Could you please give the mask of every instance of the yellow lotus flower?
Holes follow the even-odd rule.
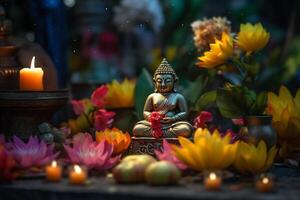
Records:
[[[134,105],[134,93],[136,81],[134,80],[130,80],[126,79],[121,83],[116,80],[113,80],[111,84],[107,84],[108,89],[108,93],[105,97],[106,106],[110,108],[126,108],[133,107]]]
[[[96,141],[98,142],[102,142],[100,141],[105,140],[109,143],[112,144],[114,149],[113,152],[114,155],[117,155],[125,151],[126,151],[130,144],[131,140],[130,136],[127,132],[125,133],[124,133],[120,130],[116,128],[111,128],[113,129],[106,129],[103,131],[97,131],[96,134]]]
[[[254,144],[249,144],[242,141],[238,144],[237,156],[234,162],[234,167],[239,171],[242,173],[250,173],[255,174],[263,172],[270,168],[273,162],[277,152],[277,150],[274,145],[268,152],[265,142],[261,140],[256,147]]]
[[[204,52],[204,56],[198,57],[199,61],[200,59],[199,65],[200,67],[207,68],[212,68],[218,65],[224,64],[232,55],[233,53],[233,42],[231,36],[227,33],[224,32],[223,31],[221,40],[215,39],[215,43],[211,43],[210,45],[210,49],[211,50]]]
[[[294,99],[290,92],[285,86],[281,86],[279,92],[278,96],[270,91],[268,94],[268,106],[267,110],[268,114],[272,115],[272,124],[276,131],[278,135],[278,140],[281,145],[280,156],[285,157],[292,151],[300,148],[300,90],[299,88]]]
[[[240,31],[238,34],[237,43],[239,47],[243,50],[247,52],[247,54],[251,54],[253,52],[258,51],[265,47],[269,40],[270,35],[263,27],[260,22],[254,25],[247,23],[245,24],[241,24],[240,27]]]
[[[68,120],[69,121],[64,124],[65,125],[71,129],[71,133],[74,134],[78,134],[76,133],[82,132],[89,131],[90,126],[90,122],[92,118],[92,117],[91,113],[90,115],[80,114],[76,119],[72,119]]]
[[[171,146],[179,160],[183,162],[188,166],[198,171],[209,170],[218,170],[226,168],[230,166],[234,162],[236,154],[237,147],[237,143],[230,144],[231,135],[227,135],[222,138],[218,130],[215,130],[212,135],[207,129],[202,129],[200,128],[196,130],[194,137],[194,143],[189,140],[189,139],[181,137],[178,138],[182,148],[175,145]]]

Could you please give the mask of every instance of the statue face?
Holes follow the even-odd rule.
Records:
[[[156,74],[155,81],[155,86],[158,92],[160,92],[165,93],[173,91],[174,85],[174,81],[175,83],[173,76],[170,74],[158,74],[157,76]]]

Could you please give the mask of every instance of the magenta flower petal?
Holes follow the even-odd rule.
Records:
[[[115,113],[113,112],[107,111],[104,109],[99,109],[99,110],[95,112],[94,119],[94,126],[97,132],[98,131],[102,131],[106,129],[107,128],[111,127],[113,120],[114,115],[115,117]]]
[[[211,122],[213,119],[212,113],[211,113],[207,111],[202,111],[194,120],[194,127],[197,128],[204,128],[206,127],[206,123]]]
[[[79,100],[73,100],[72,99],[71,104],[73,108],[74,113],[79,116],[80,115],[84,113],[85,109],[85,107],[83,101]]]
[[[94,91],[91,96],[91,101],[93,105],[99,108],[103,108],[105,104],[104,98],[108,91],[108,87],[104,85],[101,86]]]
[[[47,160],[47,162],[55,158],[58,154],[59,153],[54,154],[53,147],[52,145],[48,145],[44,142],[43,141],[39,141],[38,137],[34,136],[30,137],[27,143],[23,142],[19,137],[14,136],[12,142],[7,143],[7,146],[10,146],[9,151],[9,153],[13,156],[16,161],[18,167],[21,168],[41,167],[45,165]]]
[[[163,141],[163,151],[161,152],[157,150],[155,150],[156,157],[160,160],[165,160],[171,162],[176,165],[179,169],[183,170],[187,169],[187,166],[177,158],[171,147],[171,146],[167,141],[165,138]]]

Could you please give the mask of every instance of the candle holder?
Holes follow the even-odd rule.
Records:
[[[76,164],[74,165],[69,167],[69,183],[73,185],[85,185],[87,183],[88,175],[88,171],[86,167],[84,166],[76,165]]]
[[[222,181],[222,172],[220,171],[207,171],[205,172],[204,173],[204,177],[203,182],[204,180],[204,186],[207,190],[214,191],[219,191],[221,189]]]
[[[57,91],[0,91],[0,133],[4,133],[7,138],[10,138],[14,135],[26,140],[32,135],[38,134],[38,125],[43,122],[47,122],[51,121],[53,114],[59,109],[67,103],[68,99],[68,90],[59,90]]]
[[[274,176],[270,174],[262,174],[257,178],[256,179],[255,184],[256,190],[262,193],[268,193],[274,191],[275,185]]]
[[[52,182],[59,182],[61,180],[62,176],[62,166],[55,160],[53,160],[50,164],[45,167],[46,177],[47,181]]]

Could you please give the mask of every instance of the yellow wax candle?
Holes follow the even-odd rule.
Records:
[[[273,191],[274,187],[274,182],[271,178],[267,177],[261,177],[258,181],[257,179],[256,186],[257,191],[262,192],[264,193]]]
[[[35,57],[32,58],[32,59],[30,68],[24,68],[20,70],[20,90],[35,91],[42,91],[43,89],[43,76],[44,72],[43,72],[42,68],[35,68]]]
[[[56,161],[52,161],[51,165],[46,166],[46,170],[45,168],[46,174],[46,179],[49,181],[56,182],[61,180],[62,174],[62,167],[58,165]]]
[[[69,176],[69,182],[72,184],[77,185],[81,185],[85,184],[87,178],[87,174],[85,170],[84,170],[78,165],[74,165],[73,169],[70,171]]]
[[[214,172],[210,172],[212,173],[209,173],[207,177],[204,178],[204,185],[207,190],[220,190],[220,189],[222,182],[222,178],[215,173]]]

